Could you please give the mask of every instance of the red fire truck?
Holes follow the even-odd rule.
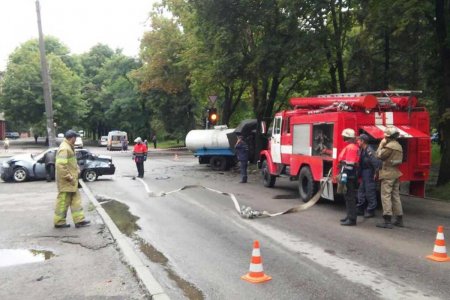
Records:
[[[389,125],[395,126],[400,133],[399,141],[404,150],[403,159],[400,169],[403,175],[400,179],[401,182],[409,182],[409,192],[413,195],[424,197],[425,191],[425,182],[428,178],[431,160],[430,123],[429,114],[425,108],[418,105],[417,96],[421,91],[380,91],[372,92],[321,95],[313,97],[289,99],[293,110],[287,110],[276,113],[269,138],[268,149],[261,151],[258,165],[262,171],[263,182],[266,187],[273,187],[277,177],[285,176],[299,181],[298,187],[300,198],[306,202],[317,192],[320,182],[326,182],[322,196],[327,199],[334,200],[336,177],[339,174],[337,156],[345,146],[341,134],[344,128],[353,128],[358,135],[364,133],[370,135],[372,147],[376,150],[380,141],[384,136],[384,129]],[[331,169],[331,176],[327,177]]]

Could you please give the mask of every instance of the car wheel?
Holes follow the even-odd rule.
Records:
[[[96,171],[92,169],[87,169],[89,170],[84,171],[83,176],[83,180],[88,182],[92,182],[96,180],[98,176]]]
[[[263,181],[263,185],[266,187],[273,187],[275,184],[276,180],[276,176],[270,174],[266,160],[264,160],[262,164],[261,172]]]
[[[16,167],[18,168],[14,169],[13,178],[15,182],[23,182],[27,180],[28,176],[27,171],[22,167]]]
[[[300,199],[304,202],[308,202],[318,190],[318,186],[316,182],[314,182],[312,174],[310,168],[307,166],[303,166],[300,171],[298,181],[299,179],[299,185],[298,187]]]
[[[212,156],[210,160],[210,164],[213,170],[218,171],[224,171],[226,168],[227,162],[225,157],[221,156]]]

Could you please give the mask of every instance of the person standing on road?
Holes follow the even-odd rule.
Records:
[[[370,137],[366,134],[362,134],[358,137],[359,153],[359,162],[358,176],[361,180],[358,190],[357,215],[364,216],[364,218],[371,218],[375,216],[375,210],[377,206],[376,185],[376,177],[381,165],[380,161],[376,156],[374,151],[369,144]]]
[[[346,210],[347,216],[340,220],[342,226],[355,226],[357,217],[356,210],[357,175],[357,170],[359,159],[359,148],[355,141],[355,132],[352,128],[347,128],[342,131],[342,135],[344,142],[349,143],[342,150],[338,156],[339,166],[341,171],[340,176],[341,184],[346,185],[346,191],[344,195],[346,206]]]
[[[46,181],[48,182],[52,181],[55,177],[55,158],[56,152],[54,151],[48,151],[45,155],[44,160],[46,172]]]
[[[76,137],[80,135],[72,130],[68,130],[65,134],[65,138],[59,147],[56,154],[56,180],[58,192],[54,217],[54,224],[55,228],[66,228],[71,226],[66,223],[67,212],[70,205],[72,217],[76,228],[87,226],[91,223],[85,219],[81,198],[78,189],[78,178],[80,170],[78,166],[74,148]]]
[[[9,148],[10,144],[9,139],[7,138],[5,138],[4,143],[4,148],[5,152],[7,152]]]
[[[154,149],[158,148],[157,147],[157,139],[156,134],[153,134],[152,138],[153,146],[154,144]]]
[[[238,183],[247,183],[247,175],[248,157],[248,153],[249,149],[247,144],[244,140],[242,135],[238,133],[238,139],[235,148],[237,158],[239,161],[240,165],[240,169],[241,181]]]
[[[382,162],[382,167],[379,173],[379,178],[381,181],[381,198],[383,210],[383,216],[384,222],[376,225],[376,227],[393,229],[392,216],[396,216],[396,220],[393,224],[400,227],[404,227],[403,220],[403,213],[399,190],[400,189],[399,178],[402,174],[399,169],[399,165],[402,163],[403,157],[403,151],[402,147],[397,140],[399,136],[399,133],[396,127],[390,126],[385,129],[384,134],[385,138],[380,143],[376,155]]]
[[[144,176],[144,162],[147,158],[147,147],[143,144],[142,139],[139,137],[134,140],[135,144],[133,150],[133,154],[132,159],[135,161],[138,173],[138,178],[143,178]]]

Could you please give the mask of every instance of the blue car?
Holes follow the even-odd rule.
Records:
[[[46,179],[46,172],[44,159],[46,154],[51,151],[56,152],[58,148],[50,148],[36,155],[34,154],[24,154],[11,157],[2,163],[0,167],[0,178],[5,181],[23,182],[29,180],[41,180]],[[85,181],[91,182],[96,180],[100,175],[113,175],[115,172],[115,167],[110,156],[99,156],[92,153],[85,149],[76,149],[77,162],[80,168],[80,177]]]

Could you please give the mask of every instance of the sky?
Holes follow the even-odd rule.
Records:
[[[99,43],[106,44],[113,49],[121,48],[124,54],[130,56],[137,56],[139,52],[140,39],[145,31],[149,29],[148,17],[154,3],[159,2],[158,0],[40,0],[42,26],[44,35],[50,35],[57,38],[70,49],[72,54],[78,54],[86,52],[93,46]],[[0,71],[5,70],[9,54],[23,43],[30,39],[38,38],[38,33],[36,7],[36,0],[0,0]]]

